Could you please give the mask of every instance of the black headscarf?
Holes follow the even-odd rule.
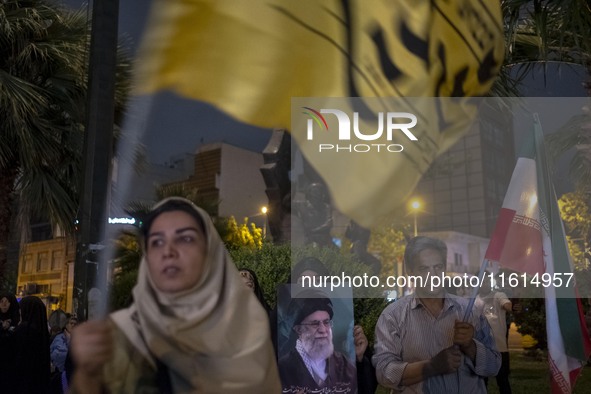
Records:
[[[22,299],[20,303],[21,315],[21,322],[16,329],[14,334],[15,346],[18,350],[14,365],[15,371],[12,383],[15,392],[26,394],[42,394],[46,393],[49,386],[50,368],[49,339],[49,333],[47,321],[47,313],[45,305],[38,297],[32,296],[27,296]]]
[[[0,392],[5,393],[17,392],[13,383],[15,372],[15,361],[19,348],[15,345],[14,334],[16,327],[20,321],[20,314],[18,301],[15,296],[9,293],[0,293],[0,300],[6,298],[10,304],[9,309],[5,312],[0,312],[0,321],[10,320],[10,326],[6,329],[0,328]]]
[[[31,328],[48,334],[47,315],[47,311],[45,305],[38,297],[32,296],[26,296],[20,301],[21,317],[21,324],[26,325]]]
[[[11,321],[10,325],[15,328],[19,324],[20,318],[20,311],[19,304],[16,298],[13,294],[9,293],[4,293],[0,295],[0,301],[2,298],[6,298],[10,304],[8,311],[4,313],[0,312],[0,321],[2,321],[10,319]]]
[[[249,273],[252,277],[254,286],[253,290],[255,295],[267,313],[268,314],[269,314],[271,310],[264,297],[264,295],[261,287],[259,283],[258,278],[254,271],[250,269],[246,268],[240,268],[239,271],[245,271]]]

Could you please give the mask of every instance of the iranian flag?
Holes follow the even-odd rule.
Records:
[[[536,116],[532,141],[518,160],[492,237],[485,256],[487,260],[496,261],[503,267],[537,276],[542,287],[542,275],[557,286],[544,287],[545,295],[548,354],[551,379],[552,393],[572,393],[577,378],[584,364],[591,353],[591,343],[584,319],[582,307],[573,279],[566,287],[566,283],[573,271],[573,267],[567,244],[563,223],[560,217],[554,188],[550,179],[541,127]]]

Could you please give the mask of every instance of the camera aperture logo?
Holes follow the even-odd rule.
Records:
[[[323,114],[330,114],[335,116],[338,123],[338,143],[318,143],[318,153],[329,152],[342,152],[357,153],[380,152],[398,153],[403,151],[403,145],[396,143],[389,143],[402,134],[411,141],[418,140],[411,130],[417,123],[417,118],[414,114],[406,112],[378,112],[377,117],[378,128],[375,132],[368,133],[360,131],[359,112],[353,112],[353,122],[346,112],[336,109],[322,109],[318,111],[309,107],[303,107],[305,115],[310,116],[307,120],[307,133],[306,138],[310,141],[314,140],[315,128],[323,132],[331,132],[327,121]],[[371,142],[382,140],[384,132],[387,143]],[[350,143],[356,140],[364,141],[362,143]]]

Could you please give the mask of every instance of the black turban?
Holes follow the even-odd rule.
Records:
[[[300,324],[306,317],[317,311],[326,311],[332,320],[333,314],[333,304],[326,294],[318,290],[313,289],[309,290],[305,290],[297,295],[297,298],[293,298],[290,303],[288,310],[288,314],[294,318],[293,324],[296,325]]]
[[[306,257],[299,261],[293,268],[288,282],[297,282],[298,278],[306,271],[312,271],[316,273],[320,276],[325,276],[329,275],[329,272],[325,265],[318,259],[314,257]]]

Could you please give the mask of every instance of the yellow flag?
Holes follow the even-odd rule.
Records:
[[[209,102],[241,121],[263,127],[290,128],[304,155],[324,179],[338,209],[363,225],[369,226],[395,209],[412,190],[432,160],[461,136],[475,112],[475,106],[465,98],[486,95],[501,65],[504,52],[500,5],[498,1],[466,0],[349,0],[156,0],[139,55],[137,74],[137,94],[147,94],[162,90],[171,90],[182,96]],[[366,155],[353,160],[349,157],[327,159],[318,155],[318,146],[307,141],[305,124],[292,123],[291,97],[436,97],[440,96],[459,97],[452,103],[429,104],[423,110],[423,117],[438,118],[420,132],[419,142],[400,154],[384,158],[378,155]],[[389,110],[388,103],[369,106],[375,113]]]

